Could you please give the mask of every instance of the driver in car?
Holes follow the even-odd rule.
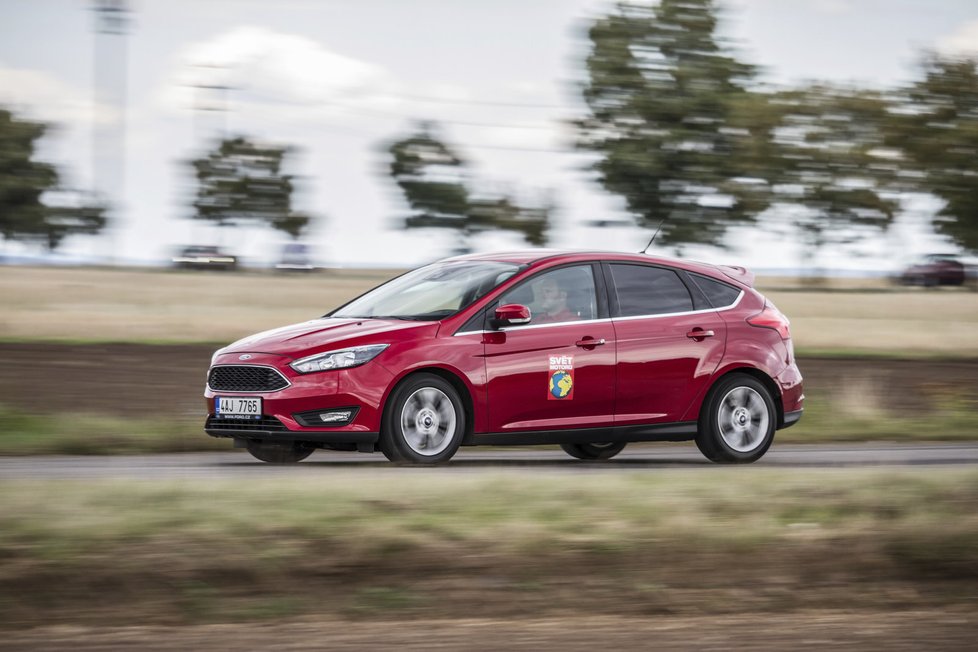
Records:
[[[567,302],[568,294],[552,276],[548,276],[533,284],[534,304],[535,309],[532,314],[532,323],[554,323],[580,320],[579,316],[569,309]]]

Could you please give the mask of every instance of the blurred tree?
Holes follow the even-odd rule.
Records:
[[[814,85],[803,89],[780,92],[769,97],[767,119],[774,119],[774,148],[767,151],[773,155],[766,176],[773,185],[776,202],[801,205],[808,210],[791,212],[792,226],[800,230],[807,257],[811,261],[824,246],[850,243],[888,228],[898,207],[897,182],[903,167],[899,152],[886,147],[887,101],[877,93],[848,88]]]
[[[37,235],[49,251],[55,250],[67,236],[75,234],[95,234],[101,231],[107,222],[105,205],[94,201],[83,203],[88,198],[85,193],[78,192],[62,191],[61,195],[72,195],[75,199],[70,203],[60,203],[56,205],[46,206],[46,216]]]
[[[579,147],[601,153],[602,157],[594,166],[605,189],[623,196],[639,224],[653,230],[664,219],[657,241],[680,249],[685,243],[721,244],[728,225],[749,222],[767,206],[769,189],[760,175],[769,159],[769,135],[758,132],[771,124],[763,119],[765,99],[746,90],[755,70],[733,57],[715,34],[718,15],[712,0],[663,0],[656,6],[622,3],[612,13],[595,21],[587,33],[593,46],[585,64],[589,78],[582,91],[590,113],[579,122]]]
[[[215,150],[206,156],[191,162],[196,174],[198,189],[194,205],[196,219],[211,221],[220,227],[247,221],[262,222],[295,238],[299,237],[310,221],[310,217],[292,211],[293,176],[283,174],[282,169],[285,156],[290,151],[288,147],[257,143],[242,136],[221,141]]]
[[[923,63],[923,78],[905,90],[898,99],[890,123],[892,145],[903,149],[920,171],[921,188],[934,194],[946,202],[935,221],[935,228],[967,249],[978,250],[978,58],[944,58],[930,54]]]
[[[546,244],[550,208],[527,208],[516,205],[510,198],[474,198],[467,189],[465,162],[446,144],[432,134],[434,125],[422,124],[417,134],[395,142],[388,148],[391,158],[389,169],[391,176],[404,193],[406,200],[416,213],[403,219],[405,228],[453,228],[459,236],[461,250],[468,250],[470,237],[475,233],[498,229],[521,233],[527,243],[538,246]]]
[[[104,207],[95,202],[83,203],[81,193],[69,191],[58,187],[59,176],[53,166],[33,160],[36,141],[43,136],[47,128],[45,124],[17,119],[10,111],[0,109],[0,233],[6,238],[41,242],[48,250],[55,250],[67,235],[79,233],[92,234],[99,232],[106,223]],[[65,199],[68,194],[74,201],[67,204],[49,201],[53,198]]]

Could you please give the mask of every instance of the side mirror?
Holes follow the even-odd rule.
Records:
[[[493,323],[496,328],[507,326],[526,324],[530,322],[531,318],[531,312],[528,306],[517,304],[506,304],[496,308]]]

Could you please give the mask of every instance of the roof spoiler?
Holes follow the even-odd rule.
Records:
[[[751,288],[754,286],[755,278],[755,274],[744,267],[736,266],[719,265],[717,266],[720,271],[728,277]]]

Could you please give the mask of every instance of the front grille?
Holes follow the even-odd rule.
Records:
[[[279,420],[274,417],[264,415],[259,419],[248,420],[232,419],[222,419],[212,416],[208,416],[205,426],[205,430],[236,432],[286,432],[287,428]]]
[[[212,391],[239,392],[272,392],[286,388],[290,384],[281,373],[270,367],[250,365],[224,365],[211,368],[208,378],[208,384]]]

